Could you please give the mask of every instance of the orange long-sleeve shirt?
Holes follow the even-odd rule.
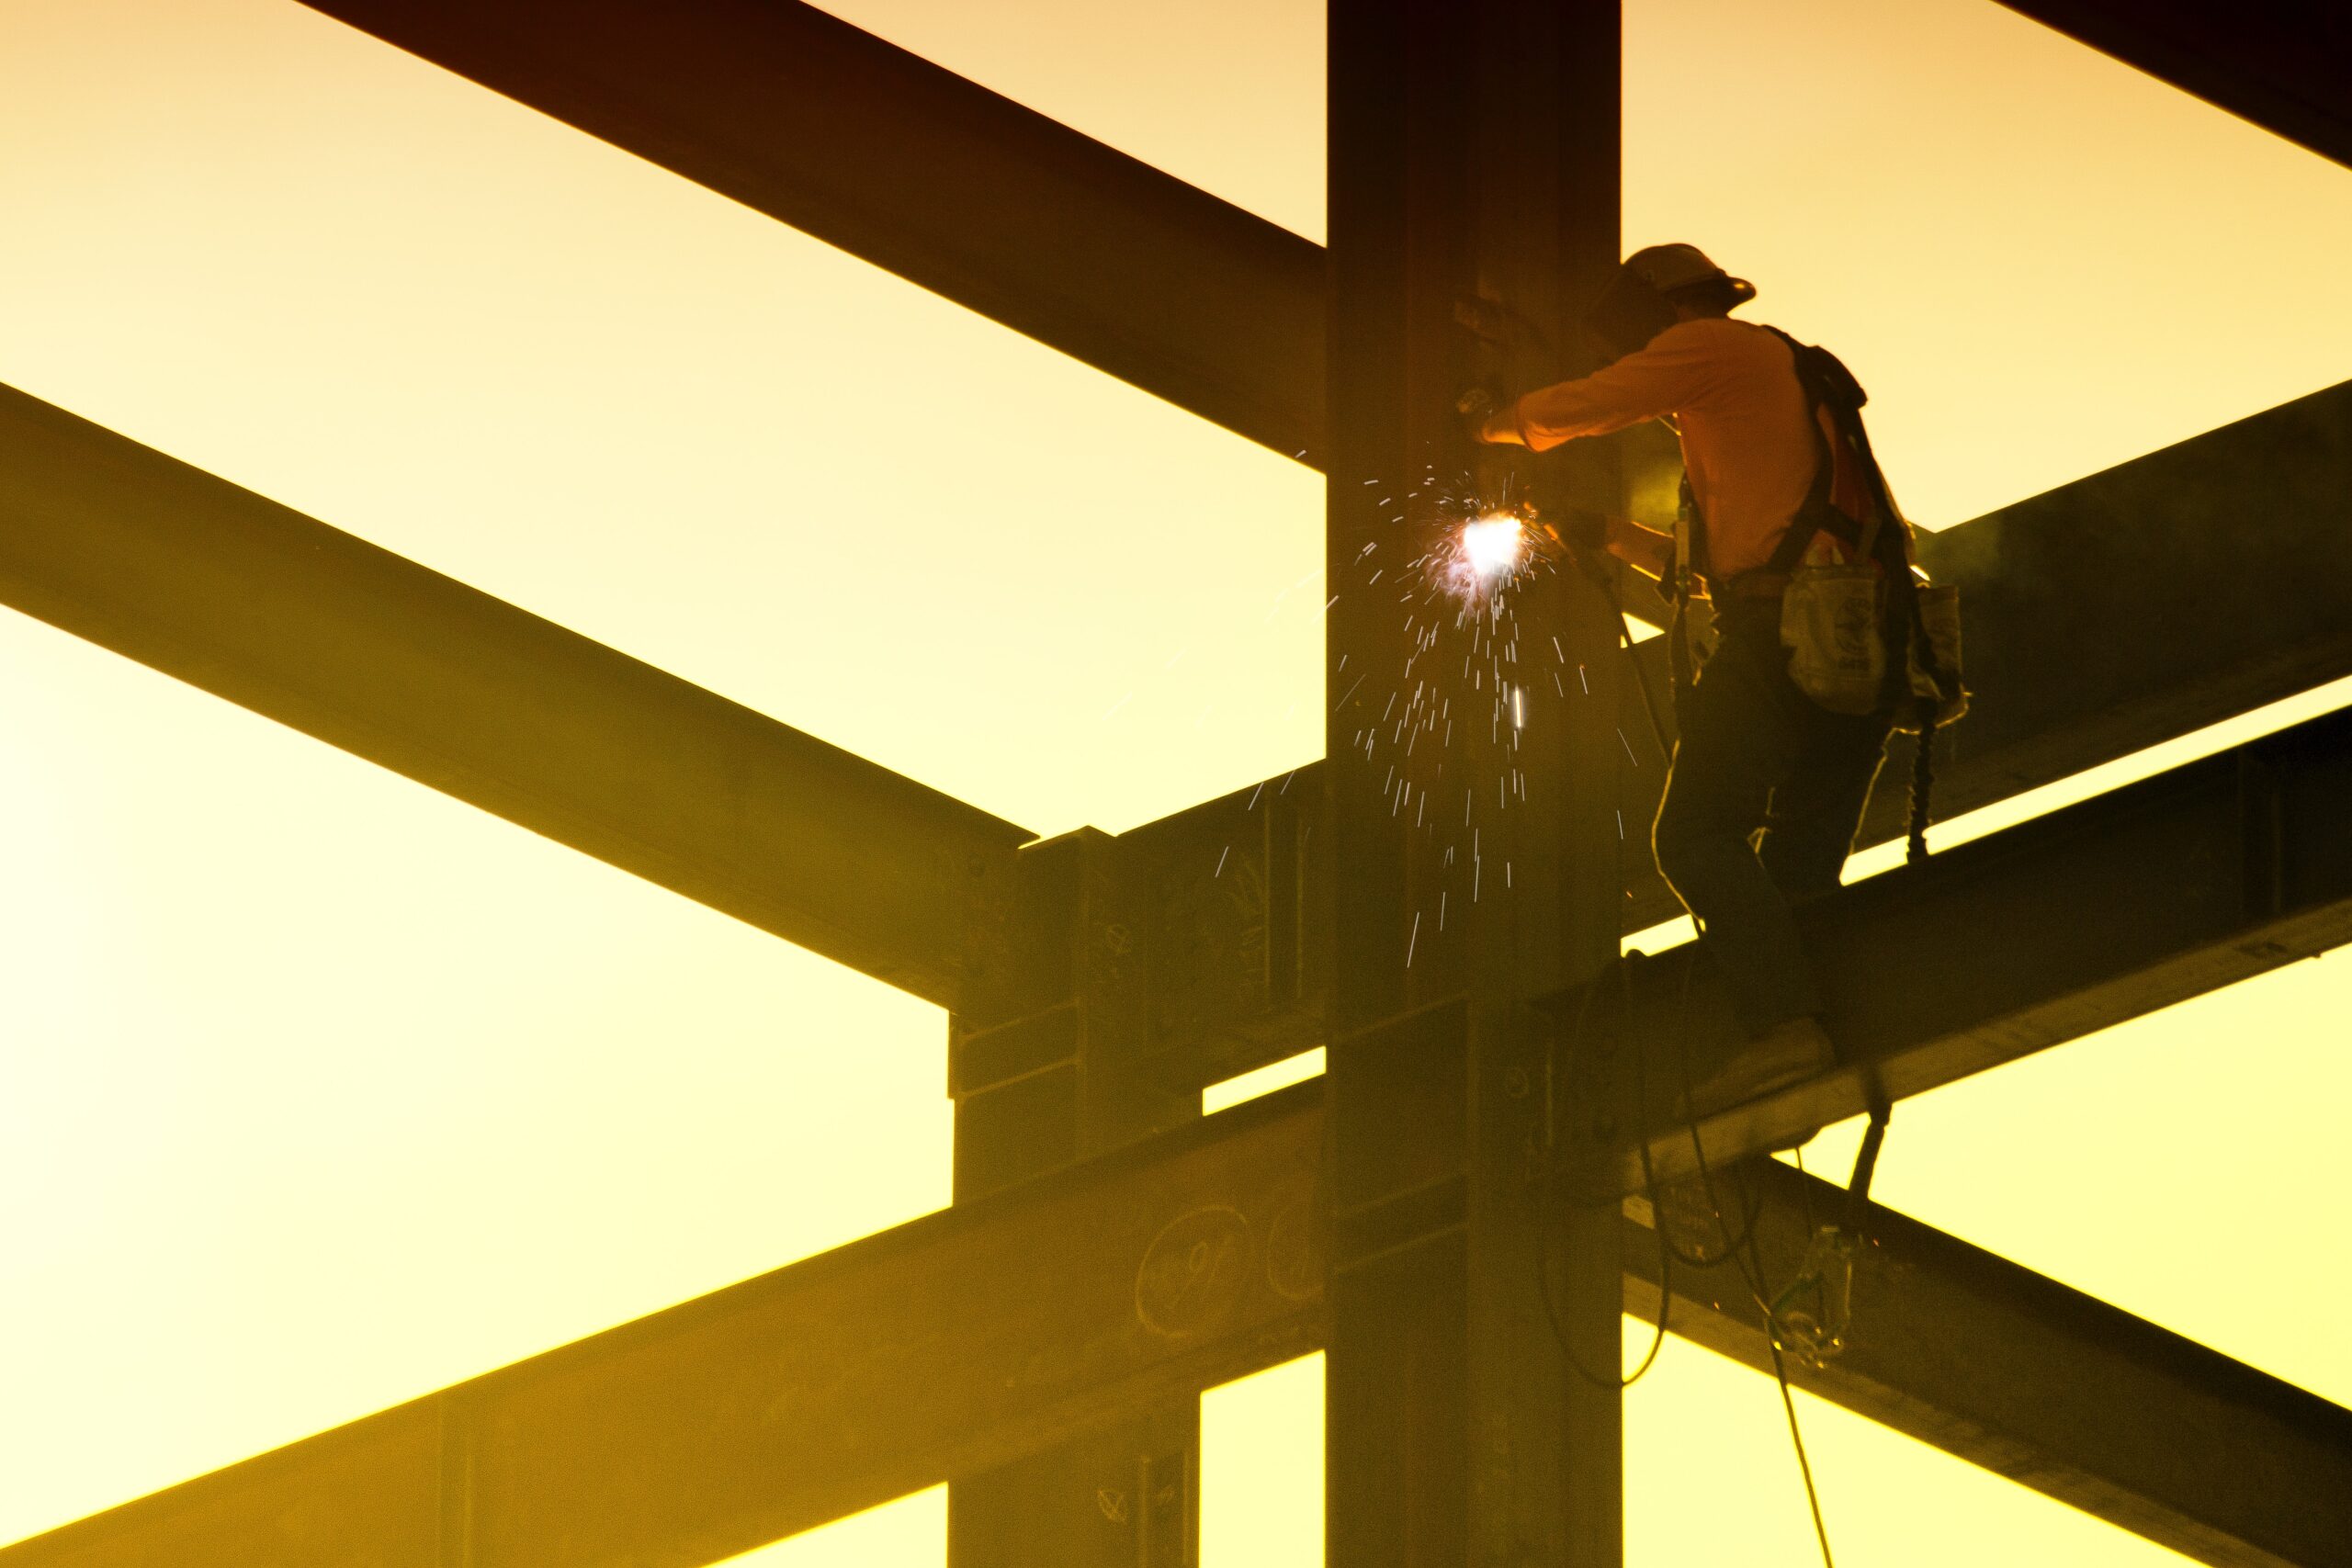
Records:
[[[1530,392],[1519,400],[1515,410],[1520,434],[1529,448],[1541,451],[1576,437],[1603,434],[1666,413],[1676,416],[1687,474],[1705,523],[1713,576],[1721,580],[1766,565],[1809,492],[1816,463],[1815,437],[1789,346],[1760,325],[1711,318],[1677,322],[1639,351],[1588,377]]]

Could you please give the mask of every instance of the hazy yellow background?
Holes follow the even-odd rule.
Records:
[[[1035,828],[1125,828],[1318,753],[1320,479],[885,275],[283,0],[0,0],[0,378]],[[921,1213],[947,1196],[942,1021],[936,1010],[31,622],[0,616],[0,1540],[11,1540]],[[2352,181],[2341,171],[1982,2],[1628,0],[1628,243],[1690,238],[1763,288],[1755,314],[1836,344],[1872,387],[1874,432],[1912,511],[1948,524],[2342,378],[2352,367]],[[1905,1105],[1877,1189],[1884,1201],[2344,1401],[2352,1397],[2330,1230],[2347,990],[2341,960],[2292,970]],[[1308,0],[1153,6],[1065,0],[841,0],[839,13],[1312,236],[1321,232],[1321,7]],[[1628,1402],[1630,1559],[1645,1568],[1718,1560],[1717,1526],[1739,1530],[1759,1562],[1808,1562],[1808,1531],[1770,1384],[1679,1343]],[[1854,1562],[2128,1563],[2167,1553],[1809,1400],[1804,1405],[1834,1538]],[[1310,1359],[1206,1398],[1209,1568],[1311,1562],[1318,1534],[1319,1363]],[[799,1567],[937,1562],[942,1513],[934,1492],[755,1555]]]

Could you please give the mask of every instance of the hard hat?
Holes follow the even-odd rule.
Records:
[[[1661,295],[1697,284],[1718,280],[1730,284],[1737,303],[1752,299],[1758,291],[1747,280],[1731,277],[1698,248],[1687,243],[1675,243],[1646,247],[1631,254],[1623,265]]]

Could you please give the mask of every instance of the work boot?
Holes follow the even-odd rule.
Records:
[[[1816,1017],[1803,1016],[1787,1020],[1752,1040],[1716,1072],[1694,1086],[1690,1092],[1693,1115],[1705,1115],[1758,1098],[1773,1090],[1825,1073],[1837,1066],[1836,1050]]]

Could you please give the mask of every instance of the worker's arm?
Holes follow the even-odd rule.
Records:
[[[1718,369],[1712,345],[1704,333],[1668,328],[1648,346],[1589,376],[1532,391],[1495,410],[1477,432],[1488,443],[1522,445],[1539,452],[1575,438],[1606,434],[1687,407],[1703,393]]]

